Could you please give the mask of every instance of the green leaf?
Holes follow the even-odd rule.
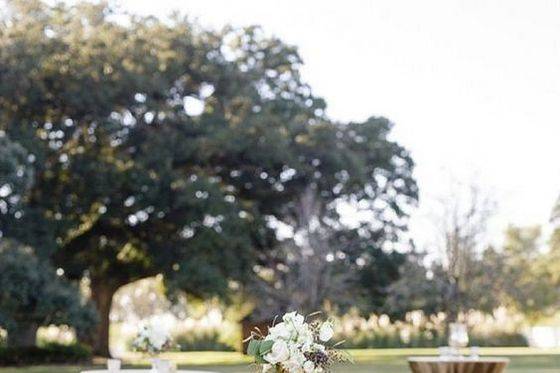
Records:
[[[247,348],[247,354],[253,356],[258,356],[258,351],[259,353],[261,341],[255,340],[254,339],[250,341]]]
[[[270,352],[274,343],[272,340],[265,340],[260,343],[259,352],[259,353],[261,356],[266,354]]]

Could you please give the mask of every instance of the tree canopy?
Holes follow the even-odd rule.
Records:
[[[302,61],[296,49],[254,27],[239,29],[207,30],[179,15],[166,22],[154,18],[114,14],[110,7],[86,3],[46,5],[40,1],[11,1],[0,32],[0,141],[8,144],[0,178],[1,233],[33,247],[40,256],[51,258],[71,279],[90,277],[93,299],[101,316],[96,352],[108,355],[108,318],[112,296],[120,286],[141,278],[163,273],[169,290],[179,289],[198,296],[224,295],[254,275],[253,264],[270,265],[277,239],[270,222],[275,219],[303,231],[318,218],[322,225],[335,232],[330,244],[341,246],[348,268],[358,268],[355,263],[374,263],[385,243],[394,241],[406,225],[407,207],[417,199],[417,188],[412,175],[413,162],[405,148],[387,138],[392,124],[384,118],[371,118],[361,123],[338,123],[325,116],[325,101],[314,96],[299,74]],[[370,212],[370,220],[354,227],[337,224],[339,203],[347,203]],[[311,187],[320,207],[319,213],[302,218],[297,203]],[[377,278],[364,269],[361,282],[367,287]]]

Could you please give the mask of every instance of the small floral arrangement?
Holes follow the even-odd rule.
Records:
[[[155,323],[143,324],[133,342],[133,348],[137,351],[149,354],[154,356],[169,349],[171,346],[171,337],[167,329],[162,325],[158,325]]]
[[[320,322],[321,321],[307,322],[305,317],[295,312],[285,314],[282,318],[282,322],[274,324],[270,327],[266,336],[258,330],[252,333],[248,347],[247,353],[255,358],[255,362],[262,372],[291,373],[312,373],[329,372],[333,364],[339,362],[347,362],[351,360],[348,355],[336,349],[336,345],[331,346],[327,344],[332,338],[334,334],[332,321]]]

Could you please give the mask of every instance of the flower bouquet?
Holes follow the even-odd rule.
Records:
[[[264,335],[258,330],[252,333],[248,346],[247,353],[255,358],[255,363],[262,372],[291,373],[312,373],[329,372],[334,363],[351,361],[348,355],[336,349],[336,345],[329,346],[328,343],[332,338],[334,334],[332,322],[328,321],[324,322],[317,321],[313,322],[307,322],[305,317],[295,312],[284,314],[281,322],[272,325],[268,330],[268,334]]]
[[[161,373],[169,373],[173,370],[170,361],[158,358],[157,355],[167,350],[171,347],[171,337],[166,328],[161,325],[157,325],[153,323],[142,325],[133,343],[134,350],[145,353],[152,357],[151,361],[152,365],[152,372]]]

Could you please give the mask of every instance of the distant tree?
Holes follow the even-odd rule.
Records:
[[[555,235],[551,239],[549,249],[543,248],[543,238],[540,226],[524,227],[509,226],[507,230],[501,259],[500,278],[505,303],[527,316],[529,320],[534,322],[543,317],[549,316],[555,312],[560,302],[560,282],[557,270],[560,263],[558,252],[554,245]]]
[[[524,227],[510,226],[505,231],[504,245],[497,249],[491,246],[482,249],[475,255],[470,256],[468,267],[464,278],[468,285],[461,287],[459,307],[455,308],[458,315],[472,309],[490,313],[501,305],[523,314],[529,322],[535,322],[556,312],[560,299],[560,278],[557,271],[560,266],[560,256],[555,245],[557,234],[552,235],[549,249],[544,248],[541,228],[537,226]],[[406,312],[419,309],[429,314],[440,312],[450,313],[449,294],[454,285],[450,280],[447,267],[438,261],[427,265],[421,260],[422,256],[418,256],[416,261],[414,255],[409,255],[407,263],[403,266],[401,279],[390,288],[387,312],[401,318]]]
[[[386,312],[397,317],[402,317],[406,312],[419,309],[428,313],[447,312],[452,321],[460,313],[473,309],[490,312],[499,306],[506,306],[524,315],[530,323],[554,314],[560,304],[560,229],[554,230],[547,244],[543,238],[541,226],[522,227],[510,225],[504,233],[503,247],[484,246],[485,224],[492,210],[488,198],[481,195],[480,189],[473,185],[468,193],[457,191],[442,199],[442,204],[435,220],[441,232],[440,247],[441,259],[426,264],[423,255],[409,254],[405,265],[401,267],[402,278],[390,287]],[[551,222],[555,223],[560,215],[560,202],[554,209]]]
[[[560,228],[556,227],[551,236],[549,242],[549,252],[548,252],[545,260],[547,275],[550,280],[550,290],[552,294],[551,299],[552,310],[557,310],[560,305]]]
[[[0,309],[0,325],[8,331],[8,346],[33,346],[36,342],[36,334],[38,327],[54,324],[59,325],[65,324],[75,327],[78,335],[92,332],[96,319],[94,308],[83,300],[78,288],[66,281],[55,273],[55,269],[36,257],[31,248],[26,247],[9,240],[1,240],[0,245]]]
[[[425,254],[414,252],[408,254],[406,262],[401,268],[401,278],[389,288],[389,297],[384,311],[395,317],[403,317],[406,312],[419,309],[429,314],[444,312],[447,316],[447,320],[452,322],[458,319],[460,315],[472,309],[490,312],[499,305],[502,300],[498,276],[499,261],[500,257],[492,247],[488,247],[485,241],[485,232],[488,219],[492,212],[492,201],[475,185],[453,184],[450,192],[439,199],[439,203],[434,205],[432,220],[434,227],[435,244],[431,249],[432,258],[426,262]]]
[[[486,274],[481,264],[480,259],[485,248],[485,237],[487,222],[493,211],[492,202],[476,184],[466,185],[454,185],[448,196],[442,197],[435,219],[435,223],[439,228],[439,239],[438,250],[441,255],[441,261],[434,266],[434,276],[441,275],[446,285],[444,296],[444,307],[449,321],[456,321],[460,313],[472,309],[479,309],[483,306],[479,301],[486,302],[481,297],[485,291],[480,286],[475,279],[483,279]]]
[[[404,255],[392,252],[387,248],[399,240],[399,236],[406,227],[407,208],[416,200],[416,185],[411,175],[412,161],[404,148],[386,138],[392,125],[384,118],[370,118],[367,122],[347,125],[325,124],[311,132],[308,141],[302,145],[311,163],[316,165],[313,173],[292,169],[291,177],[301,180],[306,186],[285,208],[284,213],[276,215],[279,224],[291,232],[291,237],[285,240],[262,267],[257,267],[257,282],[248,288],[257,300],[258,312],[263,319],[288,309],[297,309],[310,312],[320,309],[327,303],[339,307],[357,306],[365,312],[380,309],[384,303],[388,286],[399,277],[399,267],[404,260]],[[350,223],[342,222],[339,210],[342,203],[354,210],[357,217]]]
[[[422,310],[425,314],[430,315],[445,311],[445,296],[447,289],[447,284],[442,275],[440,266],[431,269],[425,261],[425,254],[417,251],[413,251],[408,253],[404,264],[400,266],[400,278],[389,286],[387,302],[384,306],[383,312],[397,319],[404,319],[406,313],[416,310]]]

